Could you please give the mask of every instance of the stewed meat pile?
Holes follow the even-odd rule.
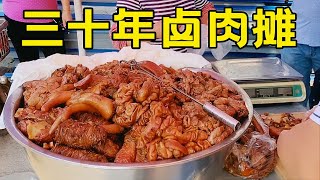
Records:
[[[17,110],[15,115],[17,126],[30,140],[51,151],[69,157],[84,160],[100,162],[111,162],[122,163],[145,162],[174,158],[179,158],[208,148],[226,139],[233,132],[233,130],[205,112],[201,106],[175,91],[170,87],[174,86],[179,88],[203,102],[210,102],[219,108],[240,121],[248,116],[248,111],[242,98],[234,89],[204,73],[195,73],[188,70],[175,70],[162,65],[158,66],[148,61],[139,64],[164,80],[160,82],[145,74],[140,70],[131,68],[128,64],[113,61],[90,70],[82,65],[76,67],[66,66],[55,71],[49,79],[28,82],[24,83],[24,107]]]
[[[269,132],[271,136],[277,139],[282,131],[285,130],[289,130],[293,127],[302,122],[302,119],[297,117],[296,118],[294,114],[287,113],[283,113],[279,116],[281,117],[275,117],[271,115],[268,113],[264,113],[261,117],[266,125],[269,127]]]

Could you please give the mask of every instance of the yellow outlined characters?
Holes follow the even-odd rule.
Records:
[[[209,48],[216,48],[217,46],[217,42],[222,42],[226,41],[230,39],[230,40],[234,41],[239,48],[243,48],[248,42],[248,17],[246,13],[244,12],[234,12],[232,8],[225,8],[224,12],[210,11],[209,14]],[[224,29],[224,33],[220,35],[219,36],[217,32],[218,30],[216,29]],[[233,30],[239,30],[239,34],[234,33]]]
[[[87,49],[92,49],[93,47],[93,31],[96,30],[109,30],[110,26],[110,22],[106,21],[94,21],[93,18],[93,9],[91,8],[84,8],[83,10],[84,20],[82,21],[77,21],[67,22],[67,29],[72,30],[82,30],[85,32],[83,33],[84,39],[84,48]]]
[[[176,16],[174,17],[163,17],[162,36],[163,45],[161,46],[164,48],[171,48],[175,47],[182,48],[200,48],[201,46],[201,23],[199,17],[201,17],[201,11],[199,10],[185,10],[182,8],[176,8]],[[179,32],[179,25],[184,25],[185,27],[184,31],[183,32]]]
[[[264,45],[264,46],[271,45],[276,46],[276,48],[281,48],[291,46],[296,46],[296,42],[294,39],[296,35],[294,30],[295,26],[296,15],[288,8],[279,7],[275,10],[265,10],[262,8],[257,8],[256,13],[253,14],[253,20],[256,21],[256,26],[252,28],[253,34],[256,35],[256,39],[253,44],[255,48],[259,48]]]
[[[44,10],[46,11],[40,10],[25,10],[23,14],[25,19],[53,19],[60,18],[61,16],[61,12],[57,10]],[[62,39],[60,40],[22,40],[22,46],[63,46],[63,41]],[[46,25],[34,24],[30,24],[26,26],[26,30],[29,31],[46,31],[50,34],[50,31],[58,31],[58,25]]]
[[[276,30],[277,38],[277,43],[276,48],[290,47],[294,47],[297,46],[297,41],[295,40],[296,36],[296,31],[295,33],[296,26],[296,22],[295,24],[296,18],[297,18],[295,13],[292,12],[290,8],[278,7],[276,9],[276,22],[277,32]]]
[[[147,29],[152,29],[153,27],[153,23],[150,19],[150,21],[146,20],[154,17],[154,12],[152,11],[136,11],[128,10],[125,8],[118,8],[118,12],[113,15],[113,21],[118,23],[118,32],[113,32],[112,35],[112,40],[122,40],[131,41],[131,45],[133,49],[139,49],[141,45],[141,41],[144,40],[153,40],[157,37],[156,36],[155,32],[145,32],[142,30]]]

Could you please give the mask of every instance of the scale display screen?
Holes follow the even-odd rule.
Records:
[[[306,97],[306,93],[304,84],[300,81],[289,81],[287,82],[274,82],[256,83],[240,84],[240,85],[246,92],[250,98],[253,104],[264,104],[281,103],[302,102]]]
[[[293,88],[291,87],[272,87],[270,88],[261,88],[243,89],[246,91],[250,98],[262,98],[279,97],[288,97],[293,96]]]
[[[292,96],[293,94],[293,89],[288,87],[284,88],[278,88],[278,95],[287,96]]]

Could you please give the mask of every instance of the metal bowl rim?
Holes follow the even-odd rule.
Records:
[[[4,110],[4,123],[9,134],[20,144],[26,149],[49,158],[59,160],[69,164],[74,165],[91,168],[106,169],[131,169],[148,169],[179,165],[198,160],[204,158],[213,154],[227,147],[231,144],[238,140],[245,131],[249,126],[251,122],[253,115],[253,108],[250,99],[244,90],[242,89],[234,82],[220,74],[208,69],[188,68],[195,72],[200,72],[198,71],[209,73],[220,78],[227,83],[231,83],[233,87],[236,87],[238,92],[241,94],[246,103],[249,113],[248,117],[242,124],[240,129],[234,132],[227,138],[222,142],[207,149],[184,157],[180,159],[173,159],[165,160],[143,163],[130,163],[124,164],[108,162],[109,163],[105,163],[86,161],[80,160],[63,156],[52,152],[41,147],[34,143],[24,136],[16,126],[14,115],[16,110],[16,103],[21,100],[22,92],[23,92],[22,87],[17,88],[9,97],[5,105]]]

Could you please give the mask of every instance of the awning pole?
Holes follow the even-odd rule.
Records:
[[[83,0],[74,0],[74,7],[75,17],[76,21],[82,21],[83,19],[82,1]],[[78,48],[79,56],[85,56],[86,54],[86,52],[84,48],[83,47],[84,43],[83,45],[83,31],[79,30],[77,30],[77,34]]]

